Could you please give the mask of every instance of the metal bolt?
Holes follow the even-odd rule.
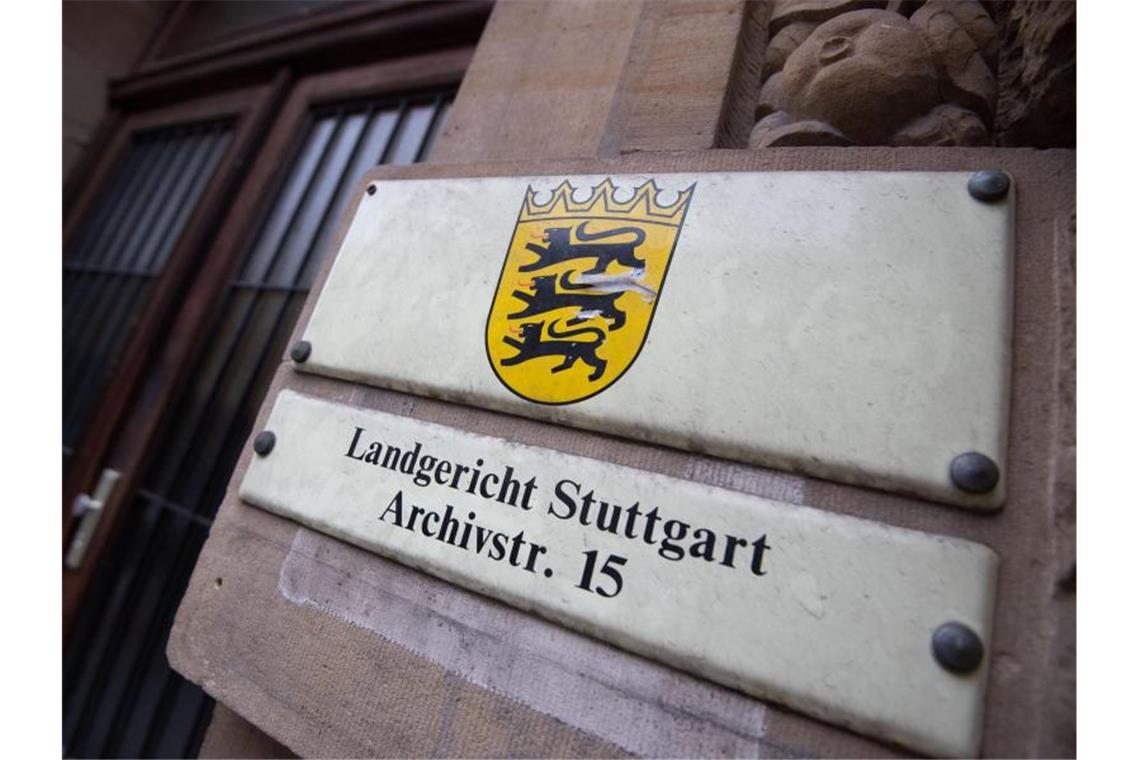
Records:
[[[276,438],[275,434],[271,431],[266,430],[261,432],[255,437],[253,446],[256,454],[263,457],[267,455],[271,452],[275,445]]]
[[[370,195],[374,195],[377,189],[375,184],[369,184],[367,187],[367,193]]]
[[[965,492],[978,494],[991,492],[1000,480],[1000,471],[995,462],[986,455],[976,452],[967,452],[957,456],[952,460],[950,468],[950,479],[956,487]]]
[[[984,645],[976,633],[969,627],[959,622],[952,621],[941,624],[934,632],[931,641],[933,657],[944,669],[957,673],[967,673],[976,669],[983,659]]]
[[[1010,177],[1003,171],[999,170],[984,170],[973,173],[968,183],[968,190],[971,196],[980,201],[989,202],[1000,200],[1007,195],[1011,185]]]
[[[305,362],[311,354],[312,346],[310,342],[302,340],[294,344],[290,351],[290,356],[294,362],[299,363]]]

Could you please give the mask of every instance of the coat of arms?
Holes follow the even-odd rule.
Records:
[[[615,200],[615,185],[608,179],[595,187],[587,201],[574,201],[575,188],[566,179],[555,189],[549,202],[539,204],[537,190],[527,189],[487,321],[486,346],[489,360],[497,377],[514,393],[536,403],[565,404],[593,397],[617,381],[637,357],[646,338],[695,186],[680,191],[670,206],[658,203],[660,190],[652,179],[637,187],[628,201]]]

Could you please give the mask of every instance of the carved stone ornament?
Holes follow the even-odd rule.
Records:
[[[972,146],[989,144],[998,90],[994,70],[998,53],[998,28],[980,3],[970,0],[930,0],[925,3],[776,0],[769,21],[770,38],[763,63],[764,83],[760,92],[750,148],[796,145],[841,145]]]

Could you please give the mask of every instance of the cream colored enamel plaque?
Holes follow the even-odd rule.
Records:
[[[298,369],[444,398],[562,423],[984,509],[1000,506],[1005,495],[1003,478],[987,493],[966,493],[951,482],[950,463],[960,454],[979,452],[1005,471],[1011,307],[1012,195],[991,204],[967,193],[968,173],[790,173],[497,178],[385,181],[363,198],[304,333],[312,354]]]
[[[269,455],[253,458],[239,491],[244,500],[375,552],[552,619],[629,650],[763,698],[781,702],[818,717],[931,754],[961,756],[978,752],[987,662],[965,676],[942,669],[932,655],[932,632],[950,620],[966,625],[988,643],[997,561],[991,550],[974,543],[912,531],[461,431],[404,417],[353,408],[282,391],[266,425],[277,437]]]

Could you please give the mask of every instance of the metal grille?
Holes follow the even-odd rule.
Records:
[[[117,363],[126,340],[174,246],[231,140],[233,127],[227,122],[214,122],[139,133],[134,138],[107,185],[104,194],[88,216],[65,256],[63,267],[63,437],[64,457],[66,462],[95,409],[101,391]]]
[[[348,202],[352,185],[367,168],[380,163],[405,164],[421,160],[429,153],[454,94],[445,92],[383,102],[348,104],[314,111],[284,181],[272,201],[224,299],[198,367],[176,407],[143,477],[144,487],[135,493],[131,524],[108,555],[90,599],[81,612],[65,671],[65,742],[69,756],[195,756],[213,705],[211,698],[168,668],[164,652],[173,616],[236,461],[337,222]]]

